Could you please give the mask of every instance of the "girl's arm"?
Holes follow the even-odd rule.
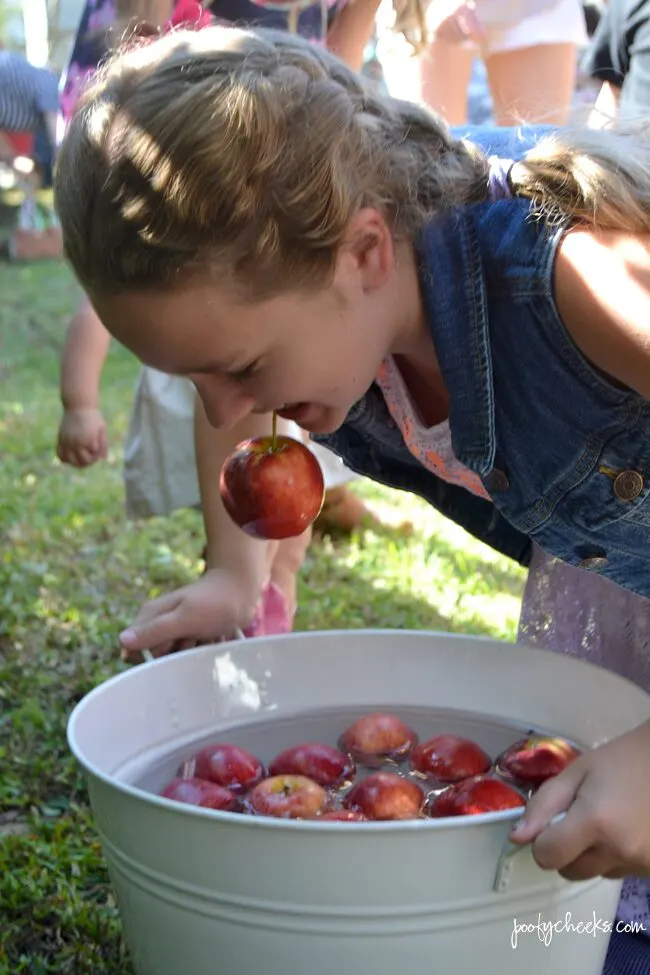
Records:
[[[195,410],[195,438],[197,465],[202,511],[207,543],[207,568],[226,568],[239,579],[243,590],[250,592],[252,601],[250,608],[251,616],[262,588],[268,579],[273,553],[269,551],[269,545],[244,533],[232,520],[225,510],[219,490],[220,474],[224,462],[239,441],[269,433],[270,425],[270,416],[252,414],[232,429],[228,430],[216,429],[210,425],[201,401],[197,395]]]
[[[616,118],[618,111],[620,93],[620,89],[608,82],[604,82],[589,116],[588,123],[589,127],[594,128],[601,129],[612,123]]]
[[[555,287],[556,301],[561,318],[574,341],[586,358],[615,381],[650,400],[650,234],[637,234],[576,228],[566,235],[560,246],[555,273]]]
[[[264,587],[269,578],[278,543],[260,541],[245,534],[229,517],[221,500],[219,485],[221,467],[234,446],[241,440],[268,433],[271,426],[270,415],[252,415],[231,430],[218,430],[210,426],[201,402],[197,395],[195,411],[195,443],[202,511],[207,541],[207,567],[205,575],[197,581],[145,604],[130,627],[120,635],[124,658],[137,660],[145,648],[158,656],[223,636],[231,636],[236,627],[243,629],[250,623]]]
[[[59,430],[57,452],[61,461],[80,467],[87,466],[106,456],[108,448],[106,426],[99,407],[99,395],[101,375],[110,344],[110,337],[88,300],[85,296],[67,331],[61,360],[60,393],[64,411]]]
[[[62,403],[65,409],[98,408],[101,375],[110,344],[110,336],[95,312],[88,298],[84,297],[68,328],[65,338],[61,361],[60,390]]]
[[[117,0],[116,8],[117,18],[120,23],[137,22],[144,22],[154,27],[162,26],[170,17],[174,6],[174,0]]]
[[[372,35],[376,15],[379,5],[379,0],[349,0],[337,13],[327,33],[326,42],[328,50],[337,56],[355,71],[360,71],[363,64],[364,50]]]

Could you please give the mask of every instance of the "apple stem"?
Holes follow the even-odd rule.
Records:
[[[277,422],[277,413],[273,410],[272,419],[272,450],[275,451],[276,449],[276,444]]]

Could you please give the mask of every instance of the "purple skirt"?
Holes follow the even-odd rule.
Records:
[[[610,581],[552,558],[534,547],[520,618],[518,642],[570,655],[592,662],[631,680],[650,692],[650,601],[621,588]],[[650,975],[650,879],[631,877],[625,880],[617,914],[618,919],[628,924],[642,925],[646,935],[613,933],[603,975]]]

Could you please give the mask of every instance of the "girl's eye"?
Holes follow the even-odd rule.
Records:
[[[251,379],[257,371],[259,366],[259,360],[256,360],[244,367],[235,371],[228,372],[228,378],[238,383],[242,383]]]

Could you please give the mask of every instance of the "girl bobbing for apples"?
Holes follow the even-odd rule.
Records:
[[[629,591],[628,612],[648,613],[646,445],[650,434],[650,373],[646,323],[650,315],[650,149],[643,133],[480,131],[461,141],[439,121],[415,106],[376,97],[337,59],[290,35],[213,28],[164,38],[124,55],[108,67],[91,90],[62,147],[56,192],[68,258],[110,331],[148,365],[192,379],[215,428],[275,408],[336,448],[354,469],[394,486],[415,491],[494,548],[527,565],[533,540],[545,551]],[[578,760],[537,794],[513,839],[533,846],[538,863],[574,879],[650,872],[650,722]],[[649,943],[623,935],[627,971],[647,971]],[[564,821],[549,827],[552,816],[565,809]]]
[[[312,535],[310,531],[300,538],[262,544],[242,536],[231,524],[218,497],[219,470],[228,452],[240,440],[270,432],[270,416],[246,417],[230,431],[212,430],[199,403],[192,424],[193,391],[190,384],[145,367],[138,380],[129,436],[125,448],[125,479],[127,514],[132,519],[169,514],[177,508],[201,504],[206,535],[206,573],[200,580],[144,604],[122,642],[124,656],[137,662],[146,648],[157,655],[230,634],[240,627],[247,636],[290,631],[296,607],[297,577]],[[169,31],[185,25],[201,30],[218,19],[289,28],[319,44],[328,43],[355,68],[361,67],[364,48],[372,30],[378,0],[325,0],[318,2],[295,0],[214,0],[205,10],[197,0],[179,0],[174,7],[169,0],[87,0],[66,70],[61,95],[63,128],[69,124],[84,88],[123,34],[155,33],[159,24]],[[61,397],[64,408],[56,448],[60,460],[82,468],[107,456],[106,423],[99,408],[101,375],[111,339],[86,297],[69,324],[61,365]],[[329,451],[312,444],[324,471],[328,490],[317,528],[348,533],[376,519],[347,486],[354,475]],[[294,425],[282,420],[282,432],[300,435]]]

